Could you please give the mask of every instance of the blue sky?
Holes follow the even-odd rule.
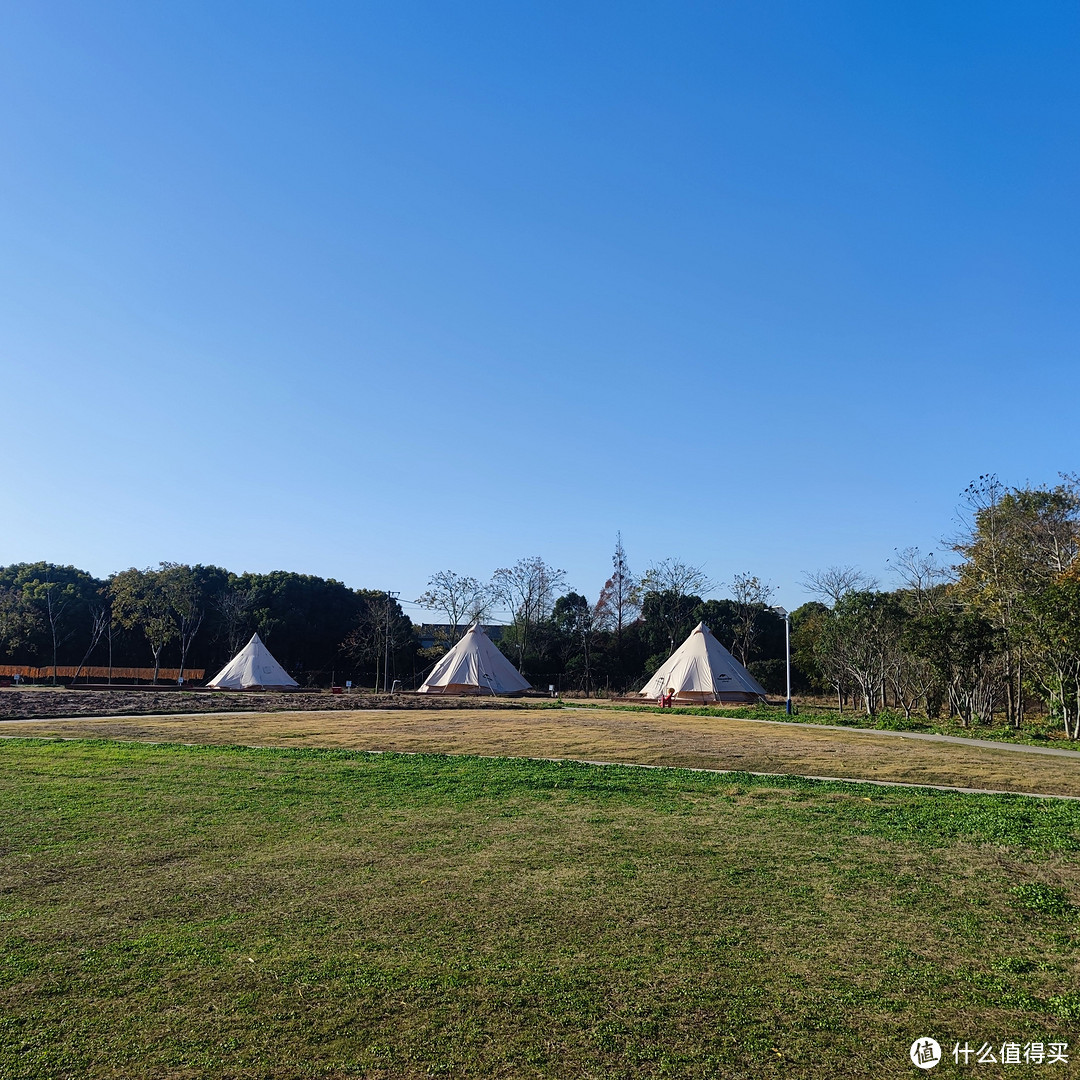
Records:
[[[173,559],[245,570],[294,569],[416,597],[434,570],[478,575],[538,553],[595,597],[620,529],[634,570],[667,556],[702,565],[719,582],[751,570],[776,585],[779,603],[798,605],[804,571],[850,563],[881,576],[895,546],[936,550],[952,530],[960,491],[979,473],[1044,484],[1076,466],[1080,121],[1080,9],[1070,4],[393,3],[128,3],[7,5],[0,13],[0,433],[0,563],[44,558],[104,573]]]

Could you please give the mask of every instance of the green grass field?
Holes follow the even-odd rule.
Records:
[[[920,1075],[907,1058],[917,1035],[952,1042],[1065,1041],[1080,1062],[1080,803],[642,769],[455,757],[25,740],[0,743],[0,1077],[106,1077],[883,1077]],[[1063,1065],[954,1066],[950,1060],[928,1075],[1070,1076]]]

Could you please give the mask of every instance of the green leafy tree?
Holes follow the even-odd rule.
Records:
[[[179,679],[184,678],[188,657],[208,615],[214,615],[213,599],[225,590],[228,582],[228,572],[220,567],[171,563],[162,563],[159,568],[162,586],[166,594],[170,613],[176,628],[175,638],[179,648]]]
[[[35,605],[29,602],[22,590],[14,587],[0,587],[0,648],[9,656],[20,657],[25,656],[27,648],[33,640],[44,632],[45,628],[42,618]]]
[[[1073,739],[1080,739],[1080,574],[1065,574],[1022,600],[1022,614],[1026,636],[1031,645],[1029,669],[1036,687],[1049,706],[1051,714],[1061,719],[1067,735]]]
[[[595,644],[599,629],[595,608],[589,604],[587,598],[575,592],[570,592],[558,598],[554,606],[551,622],[560,644],[562,670],[569,676],[589,695],[593,689]]]
[[[173,616],[169,588],[169,579],[167,570],[149,568],[142,570],[131,568],[113,575],[108,586],[113,610],[119,624],[127,629],[141,631],[151,652],[154,670],[153,683],[158,683],[162,650],[177,637],[177,628]]]
[[[247,625],[259,633],[278,661],[301,684],[314,685],[327,680],[348,662],[342,646],[365,610],[365,602],[362,596],[339,581],[285,571],[275,571],[265,574],[247,574],[230,577],[227,587],[251,596]]]
[[[890,644],[892,613],[890,599],[887,594],[868,592],[850,592],[838,601],[822,624],[817,642],[819,661],[838,680],[848,679],[860,691],[866,714],[873,717],[877,713]]]
[[[821,601],[810,601],[791,612],[791,648],[793,689],[803,692],[812,691],[826,694],[835,687],[822,669],[815,649],[815,645],[821,621],[828,617],[828,608]]]
[[[643,628],[641,632],[650,655],[645,665],[648,670],[653,670],[669,657],[678,643],[686,637],[697,623],[702,601],[698,595],[680,593],[676,590],[648,591],[644,597],[642,607]]]
[[[90,621],[89,606],[97,599],[102,583],[86,572],[72,566],[62,566],[46,562],[18,564],[0,569],[0,588],[13,588],[21,594],[23,604],[32,607],[39,616],[28,626],[24,624],[24,630],[31,633],[27,644],[37,652],[51,658],[53,683],[56,683],[58,663],[67,659],[65,646],[83,637]]]
[[[1075,478],[1067,477],[1054,488],[1007,488],[995,475],[984,475],[966,489],[964,507],[967,525],[953,548],[963,559],[958,569],[957,593],[964,603],[995,626],[1000,640],[1007,719],[1017,728],[1023,722],[1026,636],[1030,623],[1025,599],[1037,593],[1073,565],[1080,547],[1080,492]]]
[[[934,678],[927,690],[927,713],[932,718],[938,716],[943,706],[969,726],[978,720],[989,720],[992,716],[1000,682],[995,661],[1000,654],[1000,631],[983,615],[954,602],[913,617],[905,628],[907,647],[928,664]]]

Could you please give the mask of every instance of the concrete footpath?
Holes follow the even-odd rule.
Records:
[[[881,736],[892,736],[897,738],[947,743],[964,746],[1076,758],[1080,760],[1080,750],[1070,750],[1053,747],[1043,747],[974,738],[927,733],[894,731],[883,729],[789,721],[777,721],[754,718],[725,717],[733,721],[771,725],[786,728],[792,728],[839,731],[858,734]]]

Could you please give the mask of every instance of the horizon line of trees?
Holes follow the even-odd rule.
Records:
[[[755,573],[737,573],[727,584],[729,598],[708,598],[719,587],[700,568],[671,557],[652,564],[640,578],[633,575],[621,536],[617,534],[610,573],[595,601],[567,586],[566,572],[533,555],[496,569],[488,583],[447,569],[433,574],[416,604],[444,618],[442,639],[426,650],[398,601],[385,591],[349,588],[339,581],[283,571],[235,574],[219,567],[161,563],[157,568],[123,570],[102,581],[77,568],[41,562],[0,568],[0,652],[10,663],[83,669],[109,652],[116,666],[203,668],[213,674],[256,631],[299,684],[316,686],[351,678],[359,685],[415,687],[470,623],[483,620],[497,604],[511,613],[498,645],[528,679],[586,693],[634,691],[641,686],[698,622],[703,622],[771,694],[784,693],[784,621],[772,608],[773,588]],[[802,584],[816,598],[791,613],[793,690],[833,696],[839,709],[955,717],[965,724],[1004,722],[1019,729],[1031,704],[1037,704],[1074,739],[1080,739],[1080,480],[1066,474],[1056,486],[1008,487],[991,474],[972,483],[963,494],[961,532],[946,545],[955,561],[906,547],[889,562],[899,586],[887,591],[859,568],[834,567],[805,574]]]
[[[854,568],[836,567],[807,577],[803,584],[821,598],[792,614],[794,661],[819,690],[833,693],[841,712],[848,703],[871,716],[886,707],[935,719],[947,714],[966,725],[993,724],[996,717],[1015,730],[1024,726],[1030,704],[1040,704],[1052,724],[1061,724],[1069,739],[1080,739],[1080,479],[1067,473],[1056,486],[1007,487],[992,473],[980,477],[963,492],[960,532],[946,545],[959,561],[946,564],[934,554],[908,548],[897,552],[891,567],[902,583],[896,591],[878,591],[877,583]]]
[[[433,647],[421,648],[418,631],[397,600],[383,590],[352,589],[335,580],[284,571],[236,574],[221,567],[167,563],[144,569],[129,568],[101,580],[76,567],[42,562],[0,566],[0,663],[50,669],[56,683],[58,668],[73,669],[75,682],[91,667],[152,668],[154,683],[165,666],[182,678],[194,668],[215,674],[256,631],[283,666],[304,687],[352,680],[358,684],[386,688],[395,680],[412,689],[472,622],[483,620],[497,603],[512,612],[498,645],[524,675],[540,685],[552,681],[567,690],[620,692],[642,683],[698,621],[705,621],[768,686],[783,667],[783,624],[762,606],[772,590],[750,574],[735,577],[735,600],[702,600],[715,586],[701,569],[671,558],[653,565],[639,581],[631,572],[620,535],[616,541],[612,572],[595,602],[567,587],[565,573],[533,555],[496,570],[488,584],[447,570],[435,573],[416,604],[445,618],[445,629]]]
[[[152,667],[156,683],[162,666],[177,668],[181,677],[194,668],[214,674],[257,632],[283,666],[303,686],[325,685],[342,678],[385,680],[386,640],[397,642],[390,655],[390,670],[400,678],[413,672],[412,623],[386,591],[350,589],[339,581],[286,571],[236,574],[219,567],[168,563],[145,569],[126,569],[101,580],[76,567],[40,562],[0,567],[0,653],[8,664],[51,668],[55,682],[57,667],[75,668],[74,682],[88,666]]]

